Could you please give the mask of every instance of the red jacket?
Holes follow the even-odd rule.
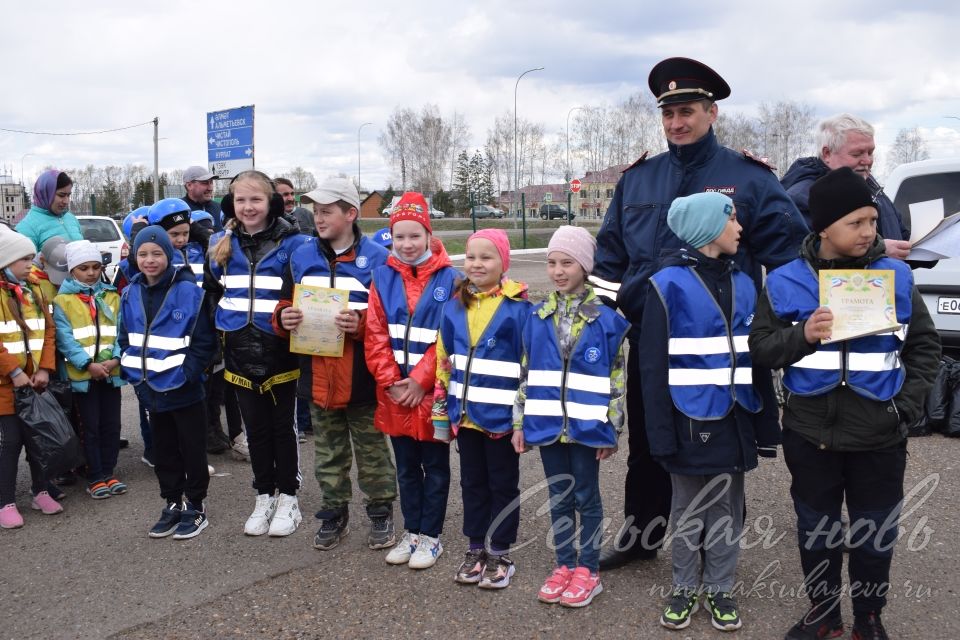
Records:
[[[374,423],[377,429],[391,436],[407,436],[422,441],[434,441],[431,413],[436,370],[436,346],[431,344],[417,365],[412,370],[410,375],[426,392],[421,403],[415,408],[404,407],[394,402],[386,391],[387,387],[401,380],[402,376],[395,359],[388,332],[388,320],[380,297],[372,282],[366,319],[367,323],[364,344],[368,366],[376,382],[377,406]],[[432,275],[441,268],[451,266],[450,259],[440,240],[434,237],[431,241],[432,256],[424,263],[415,267],[403,263],[392,254],[386,264],[401,274],[407,299],[408,311],[412,314],[422,294]]]

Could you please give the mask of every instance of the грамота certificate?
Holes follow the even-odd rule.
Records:
[[[336,326],[335,319],[340,312],[348,308],[349,291],[297,284],[294,289],[292,306],[302,312],[303,319],[300,325],[290,333],[290,352],[319,356],[332,356],[339,357],[343,355],[344,335]]]
[[[895,272],[891,270],[821,270],[819,274],[820,304],[832,310],[834,319],[831,337],[821,342],[827,343],[893,331],[901,328],[896,316],[895,299]]]

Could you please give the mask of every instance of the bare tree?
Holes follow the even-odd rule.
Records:
[[[379,140],[381,146],[384,150],[391,165],[400,172],[401,186],[402,190],[407,190],[408,166],[414,151],[412,136],[414,124],[416,117],[414,112],[408,108],[402,109],[397,107],[388,120],[386,129],[381,134]]]
[[[917,127],[908,129],[904,128],[899,130],[893,145],[890,151],[890,158],[888,162],[888,171],[902,164],[926,159],[930,158],[926,143],[919,131]]]
[[[495,189],[497,193],[512,190],[514,169],[513,160],[513,143],[514,133],[513,112],[506,111],[496,118],[492,129],[488,129],[485,150]]]
[[[776,167],[778,175],[782,176],[795,158],[808,154],[813,141],[813,128],[815,123],[814,110],[808,103],[789,101],[780,101],[774,104],[761,103],[759,110],[759,119],[764,150],[762,155],[767,156]]]
[[[318,184],[316,179],[312,172],[310,172],[299,166],[298,166],[280,176],[289,179],[293,184],[294,191],[298,193],[306,193],[316,188]]]
[[[763,153],[761,142],[762,137],[760,123],[754,118],[748,117],[741,113],[735,113],[720,112],[713,126],[719,143],[737,151],[746,150],[758,155]]]
[[[463,114],[454,111],[450,126],[451,143],[450,156],[450,190],[454,187],[456,164],[460,153],[465,150],[470,141],[470,130],[464,118]]]
[[[443,120],[436,105],[424,105],[419,116],[414,121],[411,130],[411,136],[415,153],[410,154],[408,166],[412,165],[413,186],[422,192],[433,193],[442,187],[442,180],[452,144],[452,131],[450,125]]]

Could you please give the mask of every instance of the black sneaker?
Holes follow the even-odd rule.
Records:
[[[507,554],[497,555],[491,555],[487,559],[483,574],[478,586],[484,589],[502,589],[509,586],[511,578],[515,572],[515,565]]]
[[[346,508],[338,511],[322,511],[317,513],[316,516],[320,521],[320,526],[314,538],[313,547],[320,550],[329,550],[334,548],[340,543],[341,539],[349,533],[349,514]]]
[[[879,613],[870,613],[862,616],[856,615],[851,636],[851,640],[888,640],[889,637],[886,632],[881,621]]]
[[[696,611],[698,607],[698,595],[695,589],[677,588],[674,591],[668,604],[660,618],[660,624],[666,628],[675,629],[685,629],[690,623],[691,617]]]
[[[129,447],[129,440],[121,437],[119,440],[119,449],[124,449]]]
[[[839,602],[832,600],[813,605],[806,613],[803,618],[794,625],[786,634],[785,640],[818,640],[841,637],[844,633],[844,627],[840,613]]]
[[[707,596],[708,605],[712,618],[712,623],[715,628],[722,631],[733,631],[739,629],[742,625],[742,621],[738,614],[737,603],[729,593],[720,593]]]
[[[219,435],[223,432],[208,431],[206,441],[206,449],[208,454],[219,454],[223,453],[229,449],[230,445],[225,438]]]
[[[395,530],[392,513],[368,513],[370,520],[370,527],[368,537],[368,547],[375,550],[389,548],[396,544]]]
[[[463,561],[458,569],[455,579],[456,582],[462,584],[478,584],[481,580],[483,576],[488,558],[485,550],[481,548],[468,550]]]
[[[166,537],[174,533],[179,525],[181,518],[182,508],[180,504],[172,502],[162,511],[160,518],[149,532],[149,537],[154,538],[161,538]]]
[[[199,506],[192,503],[188,503],[187,507],[182,510],[180,520],[172,539],[179,540],[189,539],[198,535],[208,526],[209,522],[205,514],[202,503]]]

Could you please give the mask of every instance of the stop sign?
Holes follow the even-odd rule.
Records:
[[[570,181],[570,191],[574,193],[578,193],[581,189],[582,184],[580,179],[575,178]]]

